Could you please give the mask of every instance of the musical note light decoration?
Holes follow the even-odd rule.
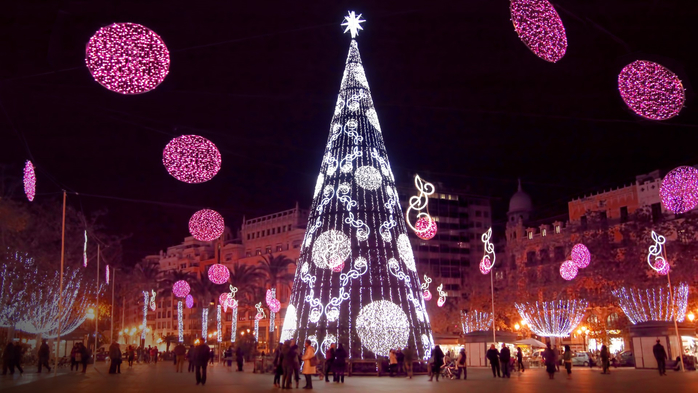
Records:
[[[496,257],[494,245],[490,241],[492,234],[492,228],[490,228],[481,236],[481,240],[484,245],[484,255],[479,265],[479,268],[482,274],[488,274],[492,269],[496,261]]]
[[[259,341],[259,321],[265,318],[267,316],[266,315],[262,307],[262,302],[258,302],[255,306],[257,313],[255,316],[254,321],[254,334],[255,340]]]
[[[429,290],[430,283],[432,282],[432,279],[425,274],[424,277],[424,282],[421,284],[420,289],[422,290],[424,301],[428,301],[432,299],[432,295],[430,291]]]
[[[658,234],[652,230],[651,235],[654,244],[650,246],[648,251],[647,261],[650,267],[660,275],[667,275],[670,270],[670,265],[666,260],[663,255],[663,246],[667,239],[663,236]]]
[[[149,303],[150,308],[152,311],[156,311],[156,293],[154,289],[152,291],[151,289],[150,301],[150,305]]]
[[[436,235],[437,229],[436,221],[430,216],[428,208],[429,197],[435,193],[435,188],[432,184],[421,179],[419,175],[415,175],[415,186],[420,194],[410,197],[408,208],[405,213],[407,225],[413,230],[418,237],[424,240],[430,240]],[[415,225],[413,226],[410,219],[410,213],[413,211],[417,212],[416,217],[417,219]]]
[[[439,307],[443,307],[446,301],[447,295],[447,293],[443,291],[443,287],[444,285],[442,282],[437,288],[438,294],[439,292],[439,297],[437,301],[437,306]]]

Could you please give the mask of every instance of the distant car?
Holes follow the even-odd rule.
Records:
[[[587,352],[576,352],[572,358],[572,365],[574,366],[578,366],[589,367],[589,365],[594,363],[589,353]]]
[[[617,356],[618,361],[617,366],[618,367],[635,367],[635,361],[632,350],[627,350],[622,352]]]

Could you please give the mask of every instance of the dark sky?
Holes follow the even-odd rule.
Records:
[[[187,218],[200,207],[211,207],[223,213],[231,227],[238,227],[242,215],[254,216],[292,207],[297,200],[301,206],[309,205],[327,135],[350,38],[339,26],[348,10],[357,10],[367,19],[358,41],[391,161],[398,175],[429,171],[455,189],[471,186],[474,192],[499,198],[497,217],[502,217],[519,175],[538,206],[559,211],[571,197],[632,181],[636,174],[698,162],[698,113],[691,83],[698,78],[698,56],[696,46],[698,9],[688,1],[656,0],[562,0],[553,2],[565,24],[569,45],[566,56],[555,65],[539,59],[518,39],[511,23],[507,1],[249,1],[58,1],[12,0],[1,5],[0,101],[8,116],[0,113],[0,164],[17,173],[31,155],[38,166],[39,198],[55,198],[62,187],[84,194],[69,197],[70,203],[87,210],[109,208],[107,223],[111,232],[134,234],[126,244],[126,257],[133,261],[180,241],[187,233]],[[149,27],[163,38],[171,52],[171,72],[156,90],[139,96],[124,96],[108,91],[95,82],[84,65],[84,46],[96,29],[114,22],[135,22]],[[689,97],[679,117],[662,123],[643,121],[626,108],[617,91],[617,74],[624,65],[638,58],[659,61],[681,77]],[[188,186],[169,176],[161,164],[162,149],[173,136],[192,132],[211,139],[222,150],[223,168],[211,182]],[[184,207],[99,198],[87,194],[176,204]]]

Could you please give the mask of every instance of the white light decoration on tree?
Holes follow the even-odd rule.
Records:
[[[437,301],[437,306],[439,307],[443,307],[445,304],[447,296],[447,293],[443,291],[443,285],[445,284],[441,283],[437,288],[438,294],[439,292],[439,297]]]
[[[562,263],[560,267],[560,274],[562,278],[568,281],[572,280],[577,276],[578,272],[578,267],[573,261],[569,260]]]
[[[620,306],[632,324],[654,321],[667,322],[671,322],[675,316],[677,322],[683,322],[686,314],[689,291],[689,286],[685,283],[681,283],[674,287],[673,294],[677,310],[675,313],[672,305],[672,301],[668,285],[658,288],[651,288],[643,290],[639,289],[622,287],[612,291],[613,295],[618,299]]]
[[[152,311],[156,311],[156,294],[155,290],[151,290],[150,299],[150,305],[149,303],[150,308]]]
[[[330,342],[332,337],[346,344],[350,359],[373,359],[377,356],[361,339],[366,327],[360,332],[356,321],[359,312],[370,304],[383,301],[395,304],[405,316],[404,343],[416,349],[421,359],[429,348],[422,348],[421,336],[431,337],[431,331],[420,288],[421,280],[416,271],[416,265],[395,183],[372,97],[366,73],[362,64],[357,42],[352,40],[331,121],[324,151],[317,156],[322,157],[319,171],[323,180],[314,194],[306,231],[302,244],[290,302],[296,318],[281,330],[283,338],[292,337],[300,342],[313,337],[320,344]],[[284,325],[289,321],[287,313]]]
[[[431,277],[430,279],[425,273],[424,277],[424,281],[421,285],[420,289],[422,290],[423,297],[425,301],[428,301],[432,299],[432,295],[430,291],[429,292],[429,287],[432,281]]]
[[[190,309],[194,307],[194,299],[192,295],[191,294],[187,294],[185,298],[185,302],[187,309]]]
[[[495,264],[496,260],[496,256],[494,246],[490,241],[492,234],[492,228],[490,228],[480,237],[484,245],[484,255],[480,263],[479,268],[482,274],[488,274],[491,270]]]
[[[582,320],[586,311],[588,304],[586,300],[557,300],[559,301],[527,303],[514,303],[521,317],[535,334],[544,337],[568,337],[573,330],[577,327]]]
[[[489,331],[492,327],[493,319],[491,313],[476,311],[472,311],[468,312],[462,311],[461,314],[461,320],[462,330],[464,334],[466,334],[477,331]]]
[[[366,349],[378,356],[388,356],[390,349],[403,348],[407,345],[410,329],[408,319],[406,313],[396,304],[386,300],[379,300],[368,304],[361,308],[356,319],[356,329],[362,345]]]
[[[221,305],[217,305],[217,340],[219,343],[222,342],[222,314]]]
[[[415,175],[415,186],[420,194],[410,197],[409,202],[409,206],[405,214],[407,224],[415,233],[419,237],[424,240],[430,240],[436,235],[437,227],[435,220],[429,214],[428,206],[429,196],[433,195],[435,191],[433,184],[422,180],[419,175]],[[411,223],[410,212],[415,210],[417,220],[414,226]]]
[[[573,246],[571,253],[571,260],[576,266],[576,267],[580,269],[588,267],[590,263],[591,257],[590,253],[588,249],[584,244],[578,243]]]
[[[232,312],[233,313],[232,317],[231,332],[231,342],[235,343],[236,339],[237,326],[238,314],[238,309],[239,308],[235,307]]]
[[[212,241],[220,238],[224,231],[225,226],[223,217],[216,211],[209,209],[202,209],[193,214],[189,221],[189,230],[191,235],[196,239],[200,241]],[[213,273],[221,273],[221,278],[226,273],[216,269]],[[227,281],[227,277],[226,279],[222,281]]]
[[[260,340],[259,339],[259,321],[265,318],[267,316],[266,315],[262,307],[262,303],[260,302],[255,305],[257,312],[255,316],[254,321],[254,336],[256,341]]]
[[[28,200],[31,202],[34,200],[36,192],[36,182],[35,169],[31,161],[26,161],[25,166],[23,173],[23,182],[25,194]]]
[[[663,255],[663,245],[665,244],[666,240],[664,236],[657,234],[654,230],[651,233],[652,240],[656,243],[649,247],[647,261],[650,267],[654,270],[661,275],[667,275],[670,270],[670,265],[666,260]]]
[[[146,27],[135,23],[116,23],[99,29],[90,39],[86,48],[86,65],[95,80],[104,87],[112,91],[122,94],[138,94],[150,91],[157,87],[165,78],[169,72],[170,58],[169,52],[162,38]]]
[[[141,334],[141,338],[143,341],[146,337],[147,319],[148,308],[149,304],[149,293],[146,291],[142,291],[143,297],[143,305],[142,314],[143,316],[141,328],[142,329]]]
[[[297,327],[297,319],[295,307],[292,304],[287,307],[286,312],[283,323],[280,337],[280,341],[284,342],[293,338]]]
[[[180,343],[184,341],[183,332],[183,303],[180,299],[177,304],[177,309],[178,331],[178,342],[181,342]]]
[[[342,23],[341,26],[346,26],[345,33],[350,32],[352,39],[358,36],[359,30],[363,30],[361,23],[365,22],[365,20],[361,19],[362,14],[356,15],[354,11],[349,11],[349,15],[345,17],[345,22]]]
[[[201,332],[202,336],[202,342],[206,342],[207,341],[208,327],[208,313],[209,311],[207,306],[203,306],[203,303],[202,306],[202,324],[201,322],[202,330]]]
[[[88,262],[87,253],[87,245],[88,239],[87,230],[85,230],[84,232],[84,236],[83,255],[83,266],[86,267],[87,267]]]
[[[220,285],[226,283],[230,277],[230,273],[229,269],[225,266],[219,263],[220,264],[215,264],[210,266],[208,272],[208,278],[212,283]]]
[[[172,290],[174,295],[179,298],[185,298],[190,292],[190,288],[189,284],[185,281],[183,280],[179,280],[173,284],[173,290]]]
[[[324,182],[324,175],[321,173],[320,173],[317,180],[314,193],[314,197],[315,197],[319,194],[322,189],[322,186]]]
[[[162,162],[169,174],[178,180],[186,183],[195,184],[202,183],[210,180],[217,174],[221,167],[221,155],[215,144],[206,138],[196,135],[183,135],[171,140],[166,146],[163,152]]]

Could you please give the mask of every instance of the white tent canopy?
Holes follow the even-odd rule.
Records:
[[[532,338],[527,338],[529,339],[520,340],[515,342],[514,344],[517,345],[527,345],[536,348],[544,348],[547,346],[544,343],[539,341]]]

